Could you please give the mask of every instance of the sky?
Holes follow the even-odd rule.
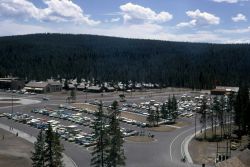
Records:
[[[0,0],[0,36],[18,35],[38,33],[52,33],[91,34],[132,38],[153,39],[171,41],[200,42],[219,43],[250,43],[250,0],[129,0],[37,0]]]

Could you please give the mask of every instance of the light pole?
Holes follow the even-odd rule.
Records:
[[[13,89],[11,94],[12,96],[12,111],[11,112],[13,116]]]
[[[195,140],[196,138],[196,122],[197,114],[197,110],[195,113]]]
[[[85,96],[86,100],[85,98],[85,103],[87,103],[87,90],[86,88],[85,94],[86,98]]]

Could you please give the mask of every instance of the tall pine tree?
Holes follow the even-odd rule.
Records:
[[[97,143],[94,148],[94,150],[92,153],[91,166],[98,167],[102,167],[107,166],[108,147],[110,143],[109,142],[109,137],[105,126],[106,122],[106,119],[103,112],[103,106],[102,102],[100,102],[99,107],[99,111],[95,112],[95,119],[94,128],[95,138],[97,142]]]
[[[46,144],[45,153],[45,162],[46,162],[45,166],[48,167],[63,167],[64,165],[63,166],[62,156],[63,146],[60,142],[59,136],[55,134],[52,130],[52,128],[50,124],[49,123],[48,129],[45,134],[46,134],[45,139]]]
[[[118,106],[118,102],[116,101],[114,101],[112,105],[112,109],[110,115],[110,125],[108,129],[108,133],[110,137],[110,144],[108,152],[108,165],[106,166],[112,167],[121,166],[125,166],[125,160],[126,158],[124,153],[123,144],[124,143],[122,133],[120,129],[120,126],[118,118],[119,114],[119,111],[117,110]]]
[[[37,140],[34,144],[34,152],[32,152],[32,156],[31,158],[32,162],[32,166],[35,167],[45,167],[45,157],[44,159],[45,151],[45,136],[42,130],[38,133]]]

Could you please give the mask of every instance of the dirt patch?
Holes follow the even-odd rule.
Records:
[[[90,104],[84,103],[75,103],[71,105],[73,106],[80,109],[85,110],[91,111],[94,112],[98,110],[98,106]]]
[[[0,107],[3,107],[12,106],[12,103],[0,103]],[[20,105],[22,103],[13,103],[13,106]]]
[[[121,117],[125,117],[129,119],[131,119],[142,122],[147,123],[146,118],[147,117],[143,116],[140,115],[127,112],[121,112]]]
[[[195,164],[204,164],[213,166],[215,161],[216,153],[216,141],[215,143],[209,142],[201,142],[194,139],[189,143],[189,152],[191,156],[194,163]]]
[[[172,124],[173,126],[182,127],[192,124],[189,122],[177,122],[174,124]]]
[[[149,131],[162,132],[170,132],[175,130],[176,128],[163,125],[162,125],[158,127],[154,127],[148,128]]]
[[[132,136],[124,138],[128,141],[135,142],[149,143],[155,141],[155,139],[151,137],[145,136]]]
[[[23,139],[15,136],[15,135],[1,129],[0,130],[0,166],[6,167],[4,166],[13,167],[31,167],[32,165],[32,161],[30,160],[31,154],[32,148],[33,150],[33,145],[27,141],[26,141]]]

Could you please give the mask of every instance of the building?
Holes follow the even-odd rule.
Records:
[[[211,90],[211,95],[224,95],[232,93],[237,93],[239,91],[239,87],[234,87],[220,86],[216,86],[216,88]]]
[[[0,89],[6,89],[15,90],[19,90],[23,88],[25,84],[24,80],[18,79],[20,78],[9,77],[7,78],[0,78]]]
[[[42,93],[61,92],[60,91],[62,90],[62,86],[60,82],[53,81],[43,82],[44,81],[38,82],[32,81],[30,82],[29,83],[25,85],[24,89],[29,92]]]
[[[50,88],[50,92],[60,92],[62,89],[62,85],[59,81],[49,80],[48,79],[48,83]]]

